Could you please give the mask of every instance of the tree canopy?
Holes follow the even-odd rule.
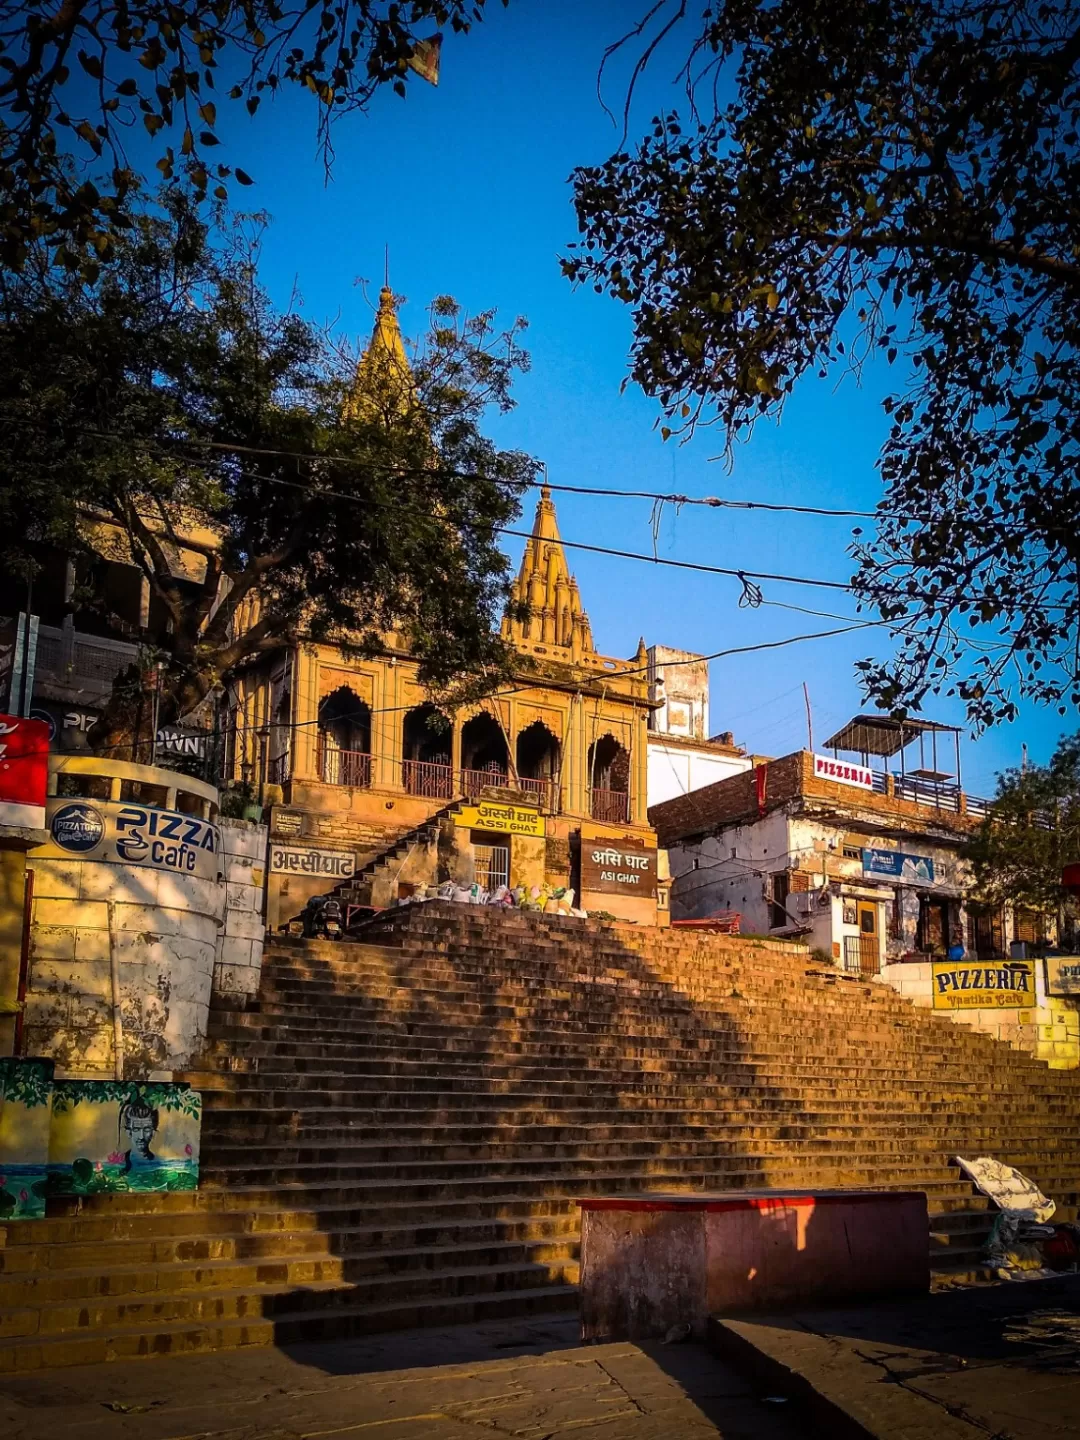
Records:
[[[311,0],[290,7],[279,0],[191,0],[183,5],[157,0],[0,0],[0,267],[17,268],[43,246],[48,256],[92,279],[102,258],[111,255],[118,229],[130,223],[127,206],[139,179],[130,154],[150,149],[163,179],[182,178],[199,198],[226,199],[231,181],[252,182],[240,165],[224,162],[219,131],[219,100],[240,102],[252,116],[264,102],[292,83],[311,93],[317,106],[317,131],[328,160],[332,117],[366,107],[379,87],[388,85],[404,96],[412,58],[435,24],[463,33],[483,17],[485,0]]]
[[[861,369],[875,355],[897,375],[880,467],[884,487],[874,533],[854,535],[855,594],[895,624],[896,654],[861,664],[865,689],[884,709],[919,709],[930,692],[958,694],[978,727],[1013,716],[1018,695],[1067,710],[1080,705],[1080,363],[1080,3],[1065,0],[710,0],[688,20],[686,0],[658,0],[611,53],[634,46],[634,81],[683,35],[685,104],[655,117],[645,137],[573,177],[581,240],[563,262],[566,275],[617,297],[634,311],[631,377],[662,405],[671,437],[717,422],[730,446],[762,416],[776,416],[801,378]]]
[[[468,316],[448,297],[433,302],[428,331],[409,370],[373,346],[358,375],[356,355],[297,311],[276,311],[256,279],[258,223],[223,228],[215,241],[186,198],[173,191],[157,215],[143,215],[92,287],[58,271],[9,279],[0,294],[0,547],[9,568],[53,545],[71,546],[92,560],[114,543],[145,577],[166,624],[154,641],[164,663],[161,721],[182,717],[257,655],[298,639],[333,643],[355,652],[376,649],[386,632],[397,632],[420,662],[421,681],[438,689],[465,675],[502,676],[508,656],[495,631],[509,591],[508,562],[496,545],[496,530],[518,516],[521,491],[535,476],[535,463],[523,453],[500,450],[481,431],[485,413],[510,409],[512,380],[528,363],[519,343],[522,320],[500,331],[493,313]],[[122,685],[93,736],[98,747],[121,745],[129,734],[131,701]],[[192,550],[204,558],[201,574],[177,565],[177,553]],[[106,593],[96,585],[86,603],[107,606]],[[384,291],[383,317],[397,329]]]
[[[973,864],[978,895],[994,904],[1010,903],[1042,909],[1068,903],[1075,923],[1075,908],[1062,885],[1062,866],[1080,859],[1080,733],[1061,740],[1049,764],[1008,770],[999,778],[998,791],[988,816],[966,851]]]

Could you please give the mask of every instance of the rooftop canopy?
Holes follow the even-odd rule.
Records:
[[[890,757],[902,751],[916,739],[927,734],[944,733],[958,735],[960,728],[930,721],[908,718],[901,721],[886,715],[864,714],[854,717],[824,743],[826,748],[882,757]]]

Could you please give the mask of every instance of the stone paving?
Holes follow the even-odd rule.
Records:
[[[911,1301],[824,1310],[799,1309],[775,1315],[716,1318],[710,1324],[710,1342],[726,1358],[788,1396],[807,1425],[816,1422],[823,1433],[872,1440],[1059,1440],[1080,1435],[1080,1275],[961,1289]]]
[[[243,1351],[72,1368],[58,1373],[0,1377],[0,1423],[6,1440],[245,1440],[312,1440],[329,1436],[373,1440],[495,1440],[750,1440],[808,1440],[795,1403],[768,1399],[700,1345],[631,1344],[579,1345],[577,1319],[555,1317],[408,1332],[327,1344]]]

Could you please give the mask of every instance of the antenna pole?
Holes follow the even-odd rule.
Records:
[[[812,753],[814,749],[811,703],[807,683],[804,681],[802,685],[806,709],[808,736],[808,748]]]

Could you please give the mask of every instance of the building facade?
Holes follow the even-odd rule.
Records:
[[[653,706],[649,719],[647,769],[648,804],[652,807],[751,768],[752,760],[734,741],[731,731],[709,738],[709,661],[700,655],[656,644],[647,650],[650,696]]]
[[[270,803],[271,837],[281,847],[312,852],[307,864],[321,866],[320,850],[360,869],[442,816],[455,825],[454,855],[410,871],[403,893],[444,880],[573,889],[582,904],[643,922],[656,920],[656,839],[647,817],[647,727],[650,703],[644,646],[630,661],[599,654],[559,537],[554,504],[544,489],[513,591],[523,611],[504,620],[504,634],[521,657],[520,677],[482,701],[453,711],[437,708],[417,680],[417,663],[389,636],[382,654],[358,661],[329,646],[296,645],[241,678],[229,731],[235,737],[228,761],[234,779],[255,778]],[[312,894],[325,892],[331,868],[283,870],[271,863],[269,907],[271,925],[297,911]],[[599,880],[581,854],[596,847],[648,855],[647,873],[635,883]],[[472,824],[464,824],[481,801],[489,802]]]

